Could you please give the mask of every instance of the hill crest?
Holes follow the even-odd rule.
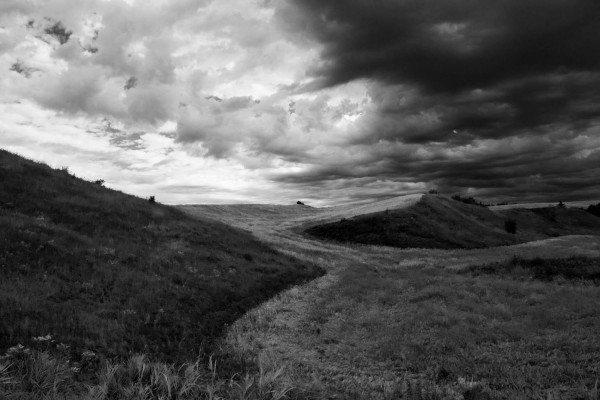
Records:
[[[494,211],[482,206],[467,204],[439,195],[424,194],[416,201],[399,208],[358,215],[349,214],[338,221],[310,226],[305,230],[308,234],[318,238],[337,241],[408,248],[412,247],[449,248],[476,248],[508,245],[568,234],[600,234],[600,219],[583,210],[575,209],[544,208],[531,210],[515,209]],[[509,233],[505,223],[511,219],[516,225],[516,234]]]
[[[79,357],[85,349],[110,358],[124,357],[133,352],[142,352],[168,360],[195,359],[199,351],[219,335],[223,327],[252,307],[290,285],[316,277],[324,273],[320,268],[280,253],[242,230],[205,218],[194,218],[177,209],[118,192],[75,177],[64,170],[56,170],[0,149],[0,274],[0,352],[17,344],[30,345],[34,338],[51,334],[55,341],[70,347],[73,357]]]

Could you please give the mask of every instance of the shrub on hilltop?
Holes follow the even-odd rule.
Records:
[[[486,205],[472,197],[463,197],[457,194],[452,196],[452,199],[466,204],[475,205],[483,207],[486,207]]]
[[[599,203],[595,205],[589,205],[586,210],[587,211],[592,214],[598,217],[600,217],[600,203]]]

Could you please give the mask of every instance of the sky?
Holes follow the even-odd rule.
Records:
[[[366,202],[401,195],[431,191],[475,197],[490,202],[581,200],[600,198],[600,2],[593,0],[207,0],[1,0],[0,13],[0,147],[90,180],[103,179],[107,187],[170,204],[211,203],[256,203],[289,204],[299,200],[314,206]]]

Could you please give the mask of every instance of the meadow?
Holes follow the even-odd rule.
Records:
[[[225,328],[245,312],[285,288],[314,278],[325,273],[320,267],[283,254],[241,230],[213,220],[193,218],[174,208],[160,204],[154,197],[143,199],[105,188],[101,181],[89,182],[73,176],[67,169],[57,170],[0,150],[0,398],[81,398],[88,385],[100,385],[107,380],[107,363],[116,367],[110,374],[122,389],[126,378],[117,366],[133,362],[147,372],[152,365],[161,365],[175,377],[185,373],[180,366],[191,363],[204,373],[217,340]],[[118,398],[110,389],[106,398]],[[138,354],[147,354],[148,358],[136,358]]]
[[[354,206],[319,208],[301,205],[195,205],[170,207],[103,188],[101,183],[81,181],[66,170],[55,169],[0,151],[0,269],[0,398],[15,399],[403,399],[597,399],[600,373],[600,289],[599,285],[600,237],[592,231],[561,230],[553,223],[585,218],[587,229],[595,229],[597,216],[558,210],[543,211],[528,225],[519,208],[509,207],[490,221],[485,210],[430,197],[428,211],[450,207],[478,226],[476,233],[494,229],[493,240],[512,240],[493,247],[453,248],[392,247],[316,238],[305,231],[319,225],[362,219],[364,214],[392,215],[399,224],[406,215],[423,225],[415,232],[453,235],[435,228],[440,218],[427,218],[413,210],[422,199],[421,194]],[[517,219],[517,236],[503,230],[506,217]]]
[[[286,366],[286,378],[303,398],[390,399],[597,399],[600,370],[600,339],[597,334],[600,328],[600,288],[595,274],[599,269],[600,237],[593,235],[571,235],[538,240],[509,246],[469,249],[434,249],[400,248],[320,241],[296,229],[297,225],[311,226],[309,214],[321,222],[323,214],[334,210],[304,209],[293,214],[283,208],[281,213],[257,211],[261,206],[246,206],[246,218],[239,214],[227,220],[224,206],[198,206],[183,209],[204,215],[211,214],[232,224],[251,229],[263,240],[291,255],[321,265],[329,273],[314,281],[287,290],[248,313],[228,329],[222,348],[241,364],[267,367]],[[555,272],[542,276],[535,271],[542,266],[548,266]]]

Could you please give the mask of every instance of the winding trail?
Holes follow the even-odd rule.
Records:
[[[551,258],[578,255],[600,257],[600,236],[567,236],[503,247],[468,250],[408,249],[361,245],[349,245],[315,240],[303,234],[301,227],[360,214],[410,206],[420,199],[421,195],[412,195],[356,207],[348,206],[319,209],[306,206],[244,205],[207,205],[179,206],[190,214],[216,219],[251,232],[257,237],[280,251],[319,265],[328,271],[326,275],[301,286],[293,287],[252,310],[230,327],[224,341],[238,356],[253,360],[262,365],[285,365],[293,383],[315,393],[346,393],[345,398],[390,398],[394,386],[408,375],[424,375],[418,371],[410,371],[394,348],[386,348],[388,339],[377,334],[377,325],[382,332],[390,326],[400,329],[410,300],[405,296],[421,289],[405,277],[413,271],[453,271],[472,265],[508,260],[515,256],[526,258],[542,257]],[[363,289],[371,296],[389,297],[391,292],[399,294],[386,302],[366,300],[353,304],[351,299],[360,297]],[[369,282],[376,282],[372,288]]]

